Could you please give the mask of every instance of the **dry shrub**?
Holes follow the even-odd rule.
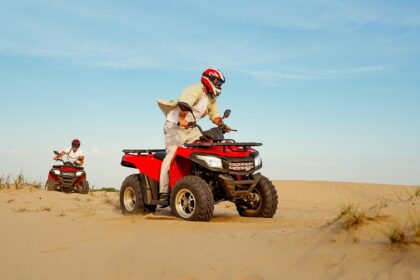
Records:
[[[1,176],[0,189],[7,188],[5,189],[10,189],[10,186],[11,176],[9,173],[6,177],[3,175]]]
[[[19,207],[16,211],[16,212],[20,213],[27,212],[31,212],[25,207]]]
[[[5,185],[4,182],[5,184],[5,179],[6,179],[3,173],[1,177],[0,175],[0,189],[2,189],[6,186]]]
[[[349,231],[354,230],[358,228],[362,225],[366,223],[369,219],[366,214],[366,213],[361,210],[355,209],[356,208],[353,208],[349,209],[347,213],[346,213],[342,216],[343,220],[343,228]]]
[[[349,204],[347,205],[342,205],[340,212],[336,218],[332,222],[328,223],[331,224],[339,221],[341,222],[340,227],[348,231],[355,230],[359,228],[363,225],[371,221],[378,221],[387,218],[387,216],[380,215],[380,211],[388,205],[384,204],[375,205],[365,210],[361,209],[357,207],[353,204]]]
[[[420,246],[420,221],[418,217],[413,213],[411,213],[407,222],[402,226],[400,223],[396,222],[387,235],[389,240],[390,240],[391,244],[398,245],[407,245],[411,244]]]
[[[389,232],[388,237],[392,244],[402,244],[406,245],[410,243],[409,242],[408,236],[405,230],[401,228],[394,228]]]
[[[417,187],[414,192],[414,196],[416,197],[420,197],[420,187]]]
[[[22,170],[16,177],[14,181],[14,183],[16,190],[18,190],[22,189],[25,184],[25,178],[22,172]]]
[[[50,212],[52,208],[53,207],[41,207],[40,211],[41,209],[41,212],[47,211],[45,212]]]

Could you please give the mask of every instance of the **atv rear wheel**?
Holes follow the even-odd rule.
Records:
[[[121,187],[120,194],[120,207],[124,215],[128,215],[139,214],[143,213],[154,212],[156,205],[146,205],[144,204],[139,175],[138,174],[134,174],[127,177],[124,181]]]
[[[170,203],[171,207],[171,211],[173,215],[182,219],[190,221],[210,221],[213,215],[214,207],[214,203],[213,194],[209,185],[202,179],[196,176],[186,176],[178,181],[171,192]]]
[[[278,199],[277,192],[274,186],[270,180],[263,176],[257,185],[251,193],[247,197],[242,200],[235,202],[237,210],[240,216],[249,217],[258,217],[271,218],[275,215],[277,208],[278,203]]]

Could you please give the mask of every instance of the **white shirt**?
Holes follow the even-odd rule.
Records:
[[[192,107],[194,115],[195,116],[197,121],[204,117],[205,113],[206,113],[209,101],[209,100],[208,96],[204,93],[203,92],[202,96],[198,102],[194,105]],[[169,112],[167,116],[167,120],[173,123],[178,123],[179,120],[178,120],[180,109],[179,107],[176,107]],[[194,118],[190,112],[188,112],[185,118],[187,122],[191,122],[194,121]]]
[[[83,151],[79,148],[78,149],[75,153],[73,149],[71,147],[64,150],[66,153],[66,159],[71,162],[73,163],[77,161],[78,162],[79,157],[84,155]]]

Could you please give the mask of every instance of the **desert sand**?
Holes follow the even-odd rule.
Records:
[[[51,192],[27,186],[17,189],[13,187],[0,189],[0,279],[250,279],[420,279],[420,194],[415,187],[348,183],[303,181],[275,181],[279,197],[279,206],[276,216],[272,219],[243,218],[238,215],[233,204],[226,202],[217,205],[211,222],[187,222],[171,217],[169,208],[159,209],[157,213],[144,216],[123,216],[118,208],[118,193],[94,192],[86,195]],[[389,237],[393,231],[398,232],[396,242],[392,243]]]

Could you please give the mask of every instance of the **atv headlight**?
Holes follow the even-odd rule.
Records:
[[[76,173],[76,177],[82,176],[83,174],[83,172],[81,171],[77,171]]]
[[[52,170],[52,172],[56,175],[60,175],[61,174],[60,170]]]
[[[221,169],[223,168],[222,164],[222,160],[219,158],[211,156],[207,156],[197,155],[197,158],[205,162],[208,166],[208,167],[213,168]]]
[[[262,160],[260,156],[261,155],[257,155],[254,159],[254,163],[255,169],[261,168],[262,166]]]

